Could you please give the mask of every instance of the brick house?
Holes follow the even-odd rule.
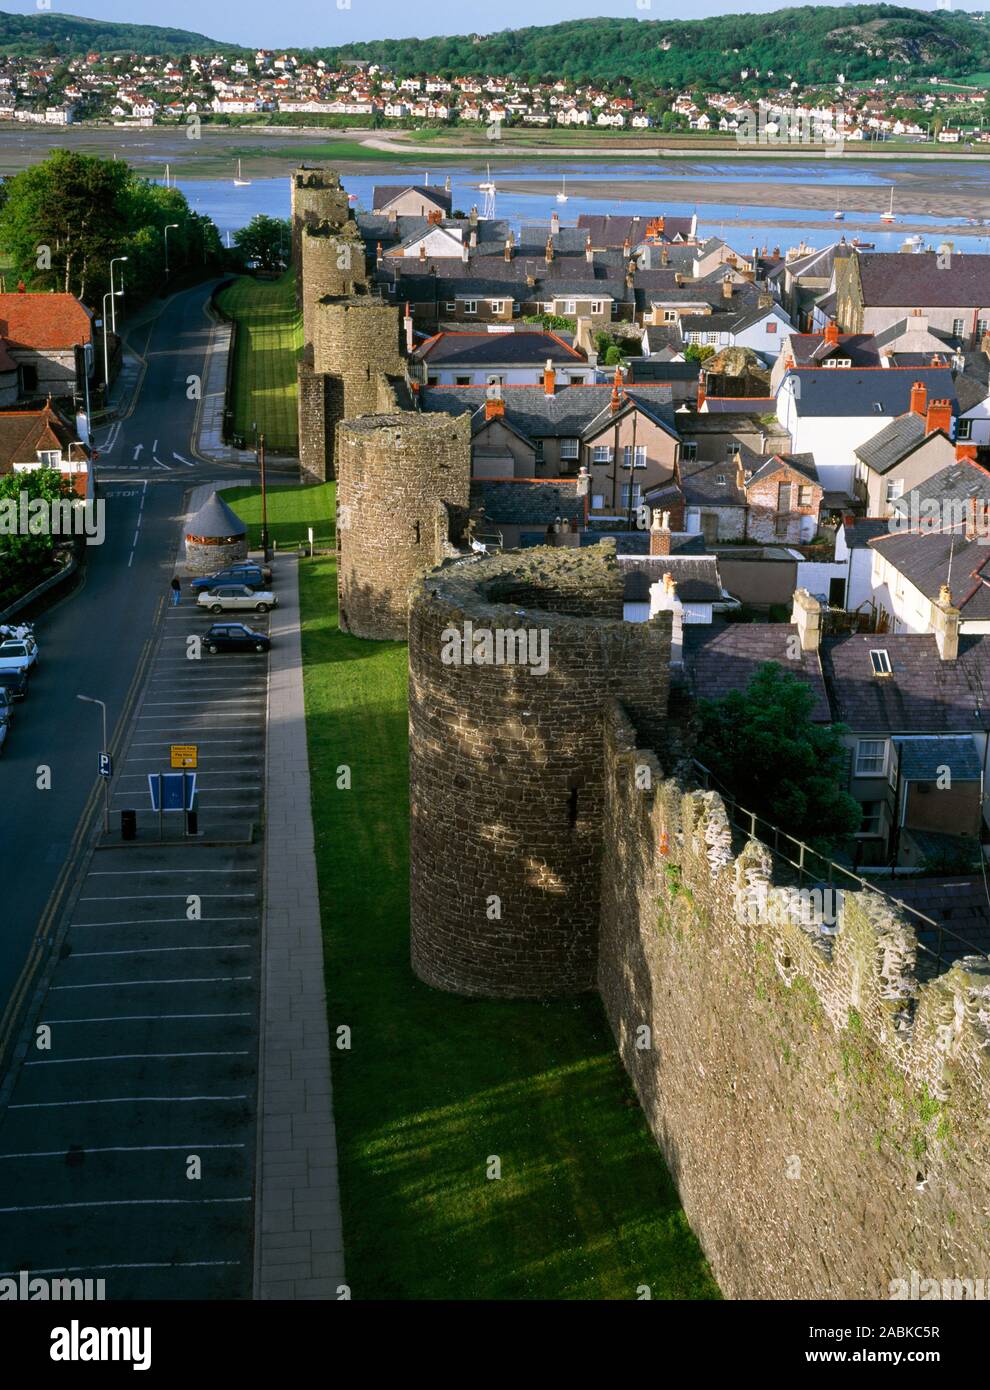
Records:
[[[0,293],[0,348],[17,370],[17,400],[41,396],[64,397],[84,394],[83,372],[92,377],[94,365],[92,318],[89,310],[72,294]],[[0,389],[4,372],[4,362],[0,359]]]

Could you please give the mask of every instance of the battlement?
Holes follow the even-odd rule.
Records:
[[[867,890],[845,894],[827,922],[816,921],[792,887],[774,882],[770,851],[756,840],[739,845],[718,793],[689,790],[665,773],[633,718],[616,702],[605,723],[606,765],[599,986],[616,1040],[649,1122],[675,1173],[684,1207],[728,1297],[886,1298],[890,1282],[920,1269],[926,1277],[949,1277],[979,1268],[986,1257],[985,1212],[990,1193],[990,1066],[990,966],[983,957],[964,960],[935,980],[919,981],[915,930],[887,898]]]

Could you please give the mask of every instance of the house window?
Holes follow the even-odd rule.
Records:
[[[798,489],[798,504],[799,508],[808,508],[812,506],[813,502],[813,488],[809,485],[801,485]]]
[[[956,422],[956,441],[969,440],[972,435],[972,420],[967,418],[959,417]]]
[[[477,300],[465,300],[464,303],[463,308],[465,315],[475,315],[477,312]]]
[[[885,649],[871,649],[870,655],[873,671],[876,676],[889,676],[893,673],[889,657],[889,652]]]
[[[858,740],[856,749],[855,772],[856,777],[882,777],[886,771],[887,753],[886,740]]]
[[[725,455],[728,460],[733,460],[740,446],[734,441],[729,441],[725,446]]]
[[[601,315],[604,311],[604,305],[603,301],[591,301],[590,311],[592,315]]]
[[[469,376],[455,376],[455,385],[460,386],[468,386],[472,385],[472,378]]]
[[[904,487],[903,480],[900,479],[888,480],[885,487],[885,502],[890,503],[900,498],[903,494]]]
[[[622,489],[622,505],[624,509],[635,508],[640,505],[641,490],[639,485],[634,483],[624,483]]]
[[[561,440],[560,445],[560,455],[561,459],[573,460],[579,458],[579,441],[575,438],[566,438]]]
[[[960,318],[953,319],[951,333],[953,338],[960,342],[962,341],[965,330],[965,320]]]
[[[777,322],[771,319],[766,322],[766,330],[767,334],[775,334],[777,331]]]
[[[563,305],[563,310],[565,315],[574,315],[576,311],[576,302],[573,300],[566,300]]]
[[[437,386],[439,383],[439,376],[435,373],[429,373],[427,379],[427,386]]]
[[[49,468],[59,468],[62,458],[61,451],[39,451],[38,457],[42,467]]]
[[[491,300],[491,310],[493,314],[500,314],[504,312],[504,306],[505,302],[502,300]]]
[[[790,513],[792,502],[792,485],[789,483],[782,483],[778,485],[777,506],[778,513]]]
[[[862,836],[878,837],[882,835],[882,823],[883,803],[879,801],[861,803],[862,819],[857,835]]]
[[[612,451],[611,446],[603,445],[596,445],[593,449],[593,462],[596,464],[606,464],[611,462],[612,458]]]
[[[775,534],[780,537],[786,537],[789,525],[789,516],[786,514],[778,514],[775,518]]]
[[[727,480],[727,475],[723,474],[717,474],[716,477],[716,484],[720,486],[726,486]]]
[[[456,302],[448,301],[445,304],[445,312],[450,313],[454,313],[456,310]]]
[[[539,464],[544,461],[544,443],[543,439],[536,439],[534,442],[534,452],[535,462]]]
[[[604,508],[604,495],[600,494],[594,494],[592,498],[592,508],[600,510]]]
[[[22,393],[31,393],[37,390],[38,384],[38,374],[36,366],[29,364],[22,364],[19,369],[21,381],[21,389]]]
[[[696,441],[682,441],[680,448],[680,456],[682,461],[689,462],[697,461],[697,454],[698,446]]]
[[[676,310],[668,309],[663,310],[663,321],[667,323],[677,322],[678,314]]]
[[[976,337],[979,342],[985,335],[990,332],[990,319],[978,318],[976,325]]]
[[[634,468],[645,468],[647,464],[647,453],[645,445],[635,445]]]

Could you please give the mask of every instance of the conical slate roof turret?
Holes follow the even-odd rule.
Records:
[[[189,522],[186,534],[187,540],[218,542],[229,541],[244,537],[247,529],[242,521],[221,497],[214,491]]]

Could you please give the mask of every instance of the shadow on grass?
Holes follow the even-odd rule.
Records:
[[[407,653],[402,643],[368,643],[337,630],[335,568],[331,559],[301,565],[306,705],[331,1039],[343,1024],[350,1030],[350,1047],[331,1049],[348,1274],[357,1298],[635,1299],[644,1284],[655,1298],[718,1298],[718,1292],[679,1204],[677,1193],[620,1064],[597,996],[543,1004],[467,1000],[428,988],[413,976],[409,963]],[[349,788],[340,787],[342,767],[349,771]]]

